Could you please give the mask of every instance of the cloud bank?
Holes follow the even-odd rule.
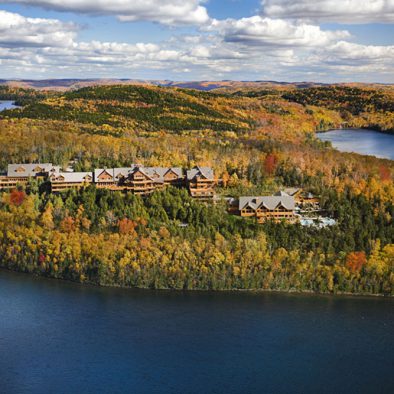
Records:
[[[169,39],[154,43],[147,42],[133,43],[94,40],[88,41],[79,39],[80,25],[55,19],[28,17],[15,13],[0,10],[0,68],[2,77],[11,78],[87,77],[171,79],[177,80],[254,79],[340,81],[353,80],[391,82],[394,74],[394,46],[368,45],[352,42],[354,39],[346,29],[326,29],[310,21],[295,19],[282,19],[258,15],[246,18],[217,20],[209,18],[190,34],[178,34],[174,28],[174,35]],[[156,12],[152,19],[164,23],[187,21],[193,14],[181,17],[173,12],[170,19],[170,8],[162,9]],[[111,13],[121,15],[119,7],[130,2],[119,0],[110,5],[98,0],[95,10],[111,8]],[[136,1],[133,6],[140,4],[138,15],[146,17],[146,5]],[[276,2],[285,4],[285,0],[266,0],[265,5]],[[186,1],[190,6],[201,7],[197,1]],[[81,3],[88,4],[79,0],[73,0],[73,7]],[[167,0],[161,4],[175,4],[176,0]],[[53,0],[43,0],[40,4],[49,3]]]
[[[394,22],[394,0],[262,0],[263,14],[270,17],[281,18],[285,18],[308,19],[318,21],[324,21],[342,23],[371,23],[375,22],[388,23]]]
[[[38,6],[49,10],[62,11],[81,13],[92,15],[116,15],[121,21],[135,21],[140,20],[151,21],[170,25],[185,24],[201,24],[207,22],[209,18],[206,8],[200,5],[200,0],[66,0],[62,1],[56,0],[14,0],[10,1],[0,1],[3,3],[9,2],[33,6]]]
[[[343,38],[351,36],[347,31],[324,31],[318,26],[302,23],[295,23],[290,21],[278,19],[265,18],[258,16],[254,16],[249,18],[235,19],[229,19],[221,21],[214,20],[206,30],[217,31],[223,35],[225,41],[230,42],[237,42],[249,45],[258,46],[280,46],[309,47],[320,46],[329,44]]]
[[[77,27],[72,23],[65,23],[58,20],[51,19],[31,18],[27,18],[21,15],[0,10],[0,45],[13,47],[30,46],[61,46],[66,47],[72,45],[73,41],[76,36]]]

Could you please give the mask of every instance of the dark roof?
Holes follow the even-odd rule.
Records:
[[[248,206],[255,210],[263,206],[269,210],[274,210],[277,206],[281,205],[285,208],[289,210],[295,210],[295,204],[294,197],[290,196],[260,196],[256,197],[250,196],[243,196],[239,198],[239,211]]]
[[[212,168],[210,167],[201,167],[197,166],[192,169],[187,171],[187,178],[188,180],[192,180],[199,176],[202,176],[206,178],[206,179],[210,179],[214,180],[214,172]]]

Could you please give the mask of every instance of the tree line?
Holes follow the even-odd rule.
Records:
[[[112,192],[91,187],[79,191],[71,190],[58,195],[50,195],[39,191],[40,185],[32,184],[25,190],[16,190],[2,195],[0,209],[0,259],[2,267],[53,277],[105,285],[184,289],[257,289],[329,292],[348,292],[368,294],[393,294],[394,235],[392,219],[388,221],[388,216],[394,214],[393,204],[385,204],[377,214],[375,206],[371,207],[363,198],[347,194],[326,196],[325,208],[337,218],[338,224],[331,228],[320,229],[270,222],[259,226],[255,221],[225,214],[225,206],[206,206],[192,200],[185,190],[170,187],[145,198],[128,193]]]

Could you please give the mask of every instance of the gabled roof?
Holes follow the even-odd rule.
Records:
[[[148,173],[145,167],[141,166],[135,166],[130,172],[130,174],[135,174],[136,172],[140,172],[148,178],[153,181],[155,180],[152,176],[152,175]]]
[[[114,169],[108,169],[102,168],[100,169],[95,169],[94,172],[94,179],[96,183],[103,182],[105,182],[105,180],[100,180],[99,178],[102,173],[106,173],[112,177],[113,179]]]
[[[164,182],[164,178],[167,173],[172,172],[179,178],[183,178],[183,173],[181,168],[179,167],[143,167],[144,171],[153,179],[156,181],[160,182]]]
[[[279,191],[274,194],[276,196],[294,196],[302,190],[299,188],[286,188],[284,189]]]
[[[171,168],[166,168],[167,171],[165,172],[164,177],[167,173],[172,172],[177,175],[178,178],[183,178],[183,173],[182,168],[178,167],[169,167]]]
[[[285,187],[284,192],[287,194],[291,196],[293,196],[302,190],[299,188],[286,188]]]
[[[85,179],[89,177],[92,181],[93,179],[93,173],[91,172],[59,172],[61,173],[54,174],[50,177],[50,181],[53,182],[58,181],[74,183],[81,183],[87,180]]]
[[[106,182],[106,180],[100,180],[99,177],[103,172],[105,172],[112,176],[113,180],[118,180],[123,177],[126,178],[137,168],[134,164],[130,167],[110,168],[106,168],[96,169],[94,170],[94,174],[95,182],[99,183],[100,182]]]
[[[284,191],[279,191],[275,193],[274,196],[289,196],[289,194]]]
[[[172,171],[180,178],[183,176],[182,169],[178,167],[145,167],[141,165],[134,165],[134,164],[129,167],[117,168],[104,169],[104,168],[94,170],[94,174],[95,182],[105,182],[105,180],[100,180],[99,177],[104,171],[113,177],[114,180],[118,180],[123,177],[126,178],[130,175],[138,171],[139,171],[147,177],[153,181],[160,183],[164,182],[164,177],[167,172]]]
[[[114,179],[121,179],[119,178],[124,177],[126,178],[132,170],[132,168],[130,167],[125,167],[121,168],[115,168],[113,169],[113,173]]]
[[[248,206],[255,210],[261,207],[265,207],[269,210],[273,210],[281,205],[286,209],[291,210],[295,210],[295,204],[294,197],[290,196],[262,196],[256,197],[248,196],[244,196],[239,198],[239,210],[241,210]]]
[[[212,168],[210,167],[201,167],[197,166],[192,169],[187,171],[187,180],[192,180],[196,178],[201,176],[206,178],[207,179],[215,180],[214,179],[214,173]]]
[[[53,166],[52,163],[29,163],[25,164],[8,164],[7,177],[34,177],[38,173],[49,173],[53,170],[52,172],[60,172],[60,166]]]
[[[25,172],[26,170],[25,166],[22,165],[20,166],[14,170],[16,171],[14,172]]]

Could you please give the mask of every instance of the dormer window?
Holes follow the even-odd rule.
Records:
[[[43,169],[41,167],[37,166],[33,169],[33,172],[39,173],[43,172]]]
[[[20,173],[24,172],[27,170],[22,166],[18,167],[15,171],[15,172]]]
[[[103,180],[111,180],[112,178],[112,177],[105,169],[98,177],[98,179]]]
[[[178,175],[171,169],[170,169],[166,172],[165,177],[167,179],[174,179],[178,177]]]

